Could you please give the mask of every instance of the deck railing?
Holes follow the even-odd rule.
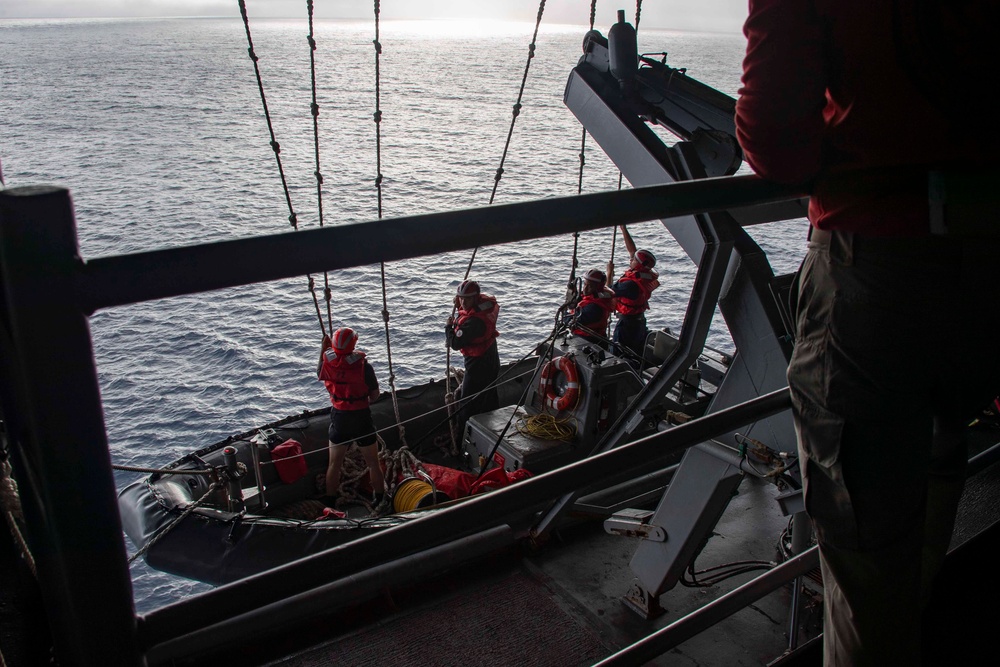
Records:
[[[241,634],[253,623],[294,622],[330,602],[331,587],[350,591],[339,571],[323,566],[342,559],[342,546],[139,616],[135,612],[87,317],[97,309],[374,263],[650,220],[798,199],[803,192],[746,175],[675,183],[659,186],[353,224],[88,260],[80,259],[70,196],[64,188],[38,187],[0,189],[0,264],[3,292],[0,334],[3,363],[0,384],[4,425],[21,490],[28,541],[37,564],[45,607],[58,655],[69,665],[132,665],[190,655],[196,645],[223,639],[238,616]],[[773,393],[524,482],[349,545],[353,558],[403,547],[417,561],[420,549],[439,548],[448,535],[484,529],[483,516],[495,516],[494,525],[564,493],[599,482],[609,466],[641,473],[681,449],[788,408],[787,389]],[[502,527],[468,538],[486,546],[504,538]],[[407,558],[382,565],[388,571],[414,565]]]

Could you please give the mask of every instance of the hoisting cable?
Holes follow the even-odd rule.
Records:
[[[130,565],[150,549],[154,544],[168,533],[179,524],[185,518],[204,503],[222,484],[222,480],[215,480],[211,484],[208,490],[203,496],[193,503],[189,504],[180,516],[170,523],[165,526],[157,533],[141,548],[128,559],[127,564]]]
[[[488,204],[493,204],[500,181],[504,172],[504,167],[516,122],[522,107],[521,103],[531,63],[535,54],[537,37],[544,11],[546,0],[540,0],[535,25],[517,98],[512,110],[512,117],[499,165],[494,176],[494,182]],[[446,342],[446,365],[445,384],[446,400],[450,404],[455,399],[451,391],[450,376],[450,347]],[[477,246],[473,251],[464,274],[463,281],[468,279],[479,248]],[[451,432],[453,454],[458,454],[456,425],[452,421]],[[453,303],[450,317],[454,317],[455,307]]]
[[[642,0],[637,0],[636,6],[635,23],[635,29],[637,33],[639,25],[641,14]]]
[[[317,194],[318,221],[320,227],[324,227],[323,194],[323,178],[320,168],[320,149],[318,123],[319,107],[317,100],[316,70],[315,53],[317,48],[314,29],[314,0],[307,0],[307,5],[309,32],[307,39],[310,49],[311,96],[312,100],[310,108],[313,121],[315,168],[314,175],[316,180]],[[326,303],[328,331],[333,332],[331,303],[332,297],[328,272],[324,271],[324,298]],[[311,288],[310,290],[315,297],[315,291]]]
[[[522,107],[521,103],[531,63],[535,54],[537,37],[544,11],[546,0],[541,0],[538,10],[532,40],[529,45],[528,54],[517,99],[512,109],[512,117],[500,162],[494,177],[494,181],[488,205],[493,205],[498,186],[504,172],[504,167],[516,122]],[[478,250],[478,246],[472,253],[466,270],[464,279],[468,279],[470,272]]]
[[[162,475],[173,474],[197,475],[210,476],[216,473],[210,470],[174,469],[165,469],[141,467],[113,464],[112,469],[119,471],[140,473],[147,474],[158,474]]]
[[[571,298],[570,291],[575,288],[575,284],[576,271],[578,267],[578,246],[579,232],[573,232],[573,251],[570,277],[568,282],[566,302]],[[578,184],[577,195],[582,194],[582,186],[585,162],[585,154],[587,131],[583,126],[581,136],[581,146],[579,156],[579,165]],[[597,0],[591,0],[589,20],[590,31],[594,30]]]
[[[380,18],[380,0],[374,0],[374,16],[375,36],[373,42],[375,50],[375,110],[373,114],[376,130],[376,174],[375,185],[377,193],[377,211],[379,220],[383,218],[382,201],[382,189],[383,175],[381,171],[381,127],[382,113],[380,107],[380,58],[382,51],[382,46],[379,40]],[[395,377],[393,367],[389,324],[390,318],[387,302],[387,292],[384,262],[380,262],[381,288],[382,301],[383,305],[382,314],[384,324],[390,392],[401,446],[406,447],[405,428],[402,423],[395,383]]]
[[[613,233],[609,263],[612,267],[614,264],[614,260],[618,227],[616,224],[613,228]],[[611,330],[611,319],[609,318],[607,329],[605,333],[606,338],[610,339],[612,337]],[[620,191],[622,186],[623,178],[622,172],[619,171],[618,186],[618,190]],[[614,281],[614,276],[609,275],[607,279]]]
[[[294,230],[298,229],[297,217],[292,204],[290,193],[280,157],[280,145],[276,140],[263,85],[257,56],[253,44],[245,0],[237,0],[244,24],[248,46],[248,54],[253,64],[261,100],[270,138],[270,144],[275,156],[289,213],[289,221]],[[307,273],[308,281],[308,288],[312,295],[318,320],[324,337],[326,332],[314,286],[313,277]]]

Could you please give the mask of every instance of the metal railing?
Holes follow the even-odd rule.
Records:
[[[346,559],[389,566],[384,553],[403,554],[402,562],[455,536],[484,530],[482,516],[495,516],[494,525],[555,497],[599,481],[609,467],[645,472],[676,451],[789,407],[787,389],[767,395],[427,517],[138,616],[135,612],[87,317],[97,309],[392,260],[638,222],[797,199],[803,192],[748,176],[698,180],[644,188],[338,226],[83,261],[80,257],[69,191],[56,187],[31,187],[0,190],[0,265],[3,293],[0,345],[4,361],[0,395],[16,473],[30,492],[22,494],[28,539],[36,558],[44,601],[58,655],[69,665],[135,665],[156,654],[177,656],[184,638],[205,637],[207,627],[229,627],[237,609],[243,621],[291,622],[308,614],[288,600],[313,599],[337,577],[361,575],[342,569]],[[504,536],[487,530],[491,542]]]

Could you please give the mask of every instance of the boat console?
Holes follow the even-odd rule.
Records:
[[[471,417],[466,423],[462,446],[470,466],[479,469],[482,461],[490,460],[495,451],[506,470],[525,469],[534,474],[544,473],[588,455],[594,445],[629,404],[643,386],[639,373],[626,362],[595,344],[573,336],[565,336],[552,347],[551,355],[540,355],[523,407],[514,405]],[[541,415],[548,415],[567,428],[568,437],[550,438],[542,429],[532,428]],[[566,409],[557,409],[561,400],[568,402]],[[550,374],[550,383],[543,379]]]
[[[466,423],[462,441],[463,453],[470,468],[479,469],[498,454],[498,463],[509,471],[525,469],[534,474],[547,472],[589,455],[678,345],[678,338],[666,329],[650,333],[644,362],[638,368],[594,343],[568,334],[557,340],[551,351],[540,356],[523,405],[512,405],[471,417]],[[655,431],[660,424],[676,414],[682,419],[703,414],[726,372],[729,356],[716,352],[714,357],[703,353],[654,405],[640,414],[632,436],[638,438]],[[548,429],[532,427],[544,414],[567,428],[563,437]]]

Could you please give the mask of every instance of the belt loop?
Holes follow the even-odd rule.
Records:
[[[946,235],[948,231],[945,222],[944,210],[947,195],[944,176],[943,172],[939,171],[931,170],[928,173],[928,195],[930,232],[934,235]]]

